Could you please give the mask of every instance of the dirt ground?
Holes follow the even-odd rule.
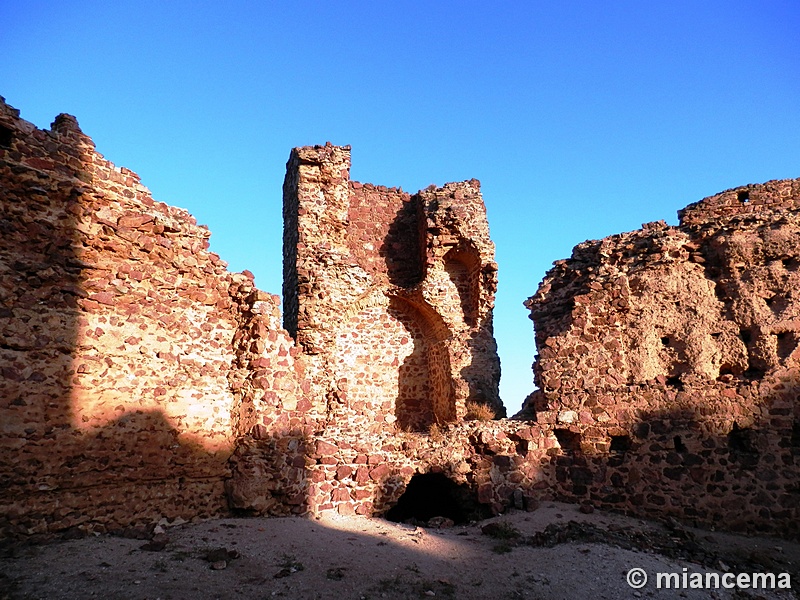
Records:
[[[425,527],[357,517],[224,519],[153,530],[126,531],[129,537],[99,536],[34,545],[13,543],[0,544],[0,599],[266,599],[275,598],[348,600],[426,598],[483,599],[761,598],[797,598],[800,587],[800,544],[774,539],[738,536],[685,528],[674,522],[656,523],[600,512],[585,514],[570,504],[546,503],[533,512],[515,512],[466,526]],[[689,574],[696,573],[773,573],[788,573],[794,590],[738,590],[720,589],[658,589],[657,573]],[[640,590],[630,587],[625,578],[632,568],[644,569],[650,579]]]

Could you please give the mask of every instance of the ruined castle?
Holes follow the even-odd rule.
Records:
[[[225,262],[208,250],[209,231],[183,210],[155,201],[135,173],[106,161],[70,115],[59,115],[49,130],[39,130],[0,100],[0,535],[4,537],[73,530],[102,532],[154,521],[171,522],[225,515],[384,514],[399,502],[412,477],[435,473],[460,485],[488,515],[554,498],[644,516],[671,516],[693,524],[800,536],[800,179],[732,189],[683,209],[679,227],[653,222],[636,231],[578,245],[569,259],[558,261],[526,304],[534,321],[537,350],[534,373],[537,386],[518,417],[506,420],[498,394],[500,367],[491,327],[497,272],[480,187],[475,180],[410,193],[350,180],[350,148],[325,145],[292,150],[284,185],[283,317],[278,297],[256,289],[250,273],[228,273]],[[498,418],[474,419],[476,405]]]

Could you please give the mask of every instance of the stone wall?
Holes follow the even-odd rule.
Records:
[[[800,276],[800,179],[733,189],[686,207],[677,228],[651,222],[640,230],[578,245],[569,259],[557,262],[529,302],[538,351],[534,371],[537,388],[516,420],[471,421],[470,402],[504,412],[496,391],[500,372],[491,323],[497,272],[478,181],[455,183],[414,193],[350,181],[350,147],[316,146],[292,150],[284,186],[284,330],[277,297],[256,289],[251,273],[230,274],[218,256],[207,251],[209,232],[184,211],[155,201],[134,173],[105,161],[71,116],[59,115],[49,131],[37,129],[0,101],[0,536],[16,536],[67,530],[106,531],[130,525],[226,514],[383,514],[398,502],[414,474],[441,473],[471,492],[487,514],[557,498],[638,515],[673,516],[693,523],[798,537],[800,518],[800,349],[796,291]]]
[[[354,423],[364,419],[392,426],[398,420],[400,428],[424,430],[431,424],[448,422],[463,418],[467,400],[487,404],[500,413],[503,409],[498,396],[499,368],[491,317],[496,285],[496,267],[478,181],[456,183],[410,195],[397,189],[349,181],[350,148],[328,145],[295,149],[290,157],[284,189],[284,296],[286,300],[285,324],[309,358],[311,396],[328,401],[328,411]]]
[[[691,204],[679,211],[681,225],[698,225],[710,219],[717,217],[727,218],[736,215],[745,215],[766,211],[797,210],[797,199],[800,194],[800,180],[775,180],[760,184],[753,184],[731,189]]]
[[[277,403],[255,410],[255,422],[265,425],[242,437],[233,460],[233,476],[228,485],[233,507],[251,514],[302,514],[334,509],[346,514],[382,512],[400,496],[407,481],[423,467],[417,449],[429,445],[429,430],[461,422],[466,414],[468,401],[487,405],[497,413],[504,411],[498,396],[499,366],[491,320],[497,269],[477,180],[428,189],[413,195],[398,189],[349,181],[350,148],[328,145],[293,149],[288,163],[284,189],[284,325],[297,341],[295,365],[301,360],[302,401],[296,404]],[[272,414],[295,425],[274,430]]]
[[[229,274],[219,257],[207,251],[209,232],[184,211],[155,201],[133,172],[116,167],[101,156],[70,115],[59,115],[49,130],[39,130],[18,117],[18,112],[0,101],[0,369],[0,532],[33,533],[79,526],[101,530],[143,521],[217,515],[227,510],[223,486],[234,441],[237,399],[228,378],[235,380],[235,338],[245,310],[251,308],[252,282],[247,276]]]
[[[798,535],[800,510],[800,305],[795,297],[800,280],[800,180],[736,188],[681,210],[681,225],[672,228],[662,222],[646,224],[642,230],[580,244],[568,260],[558,261],[528,303],[535,328],[538,354],[534,369],[539,390],[528,400],[528,414],[547,424],[570,450],[558,463],[569,495],[600,505],[650,515],[668,514],[710,525]]]
[[[71,116],[61,114],[49,130],[38,130],[4,102],[0,106],[0,226],[2,397],[0,528],[10,536],[77,528],[99,532],[138,523],[219,515],[231,509],[263,514],[303,514],[333,508],[366,513],[395,499],[419,465],[398,436],[410,436],[418,448],[430,424],[460,421],[468,398],[502,410],[497,393],[499,366],[490,327],[496,268],[477,181],[414,194],[349,181],[349,149],[329,146],[293,150],[286,179],[285,228],[287,331],[280,328],[279,299],[255,288],[251,274],[229,274],[219,257],[207,251],[209,232],[184,211],[155,201],[134,173],[105,161]],[[387,477],[396,485],[384,493]]]

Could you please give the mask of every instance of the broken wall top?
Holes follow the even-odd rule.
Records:
[[[333,357],[339,353],[346,324],[365,319],[361,327],[383,310],[404,322],[403,328],[414,338],[414,354],[438,356],[444,360],[419,358],[421,373],[430,368],[443,374],[431,376],[446,397],[454,385],[459,407],[467,396],[480,396],[500,408],[497,386],[500,368],[491,328],[497,269],[479,182],[475,180],[430,187],[412,195],[401,189],[350,181],[350,148],[327,145],[293,149],[288,163],[284,189],[284,324],[308,354]],[[320,390],[320,395],[341,394],[338,390]],[[425,394],[427,383],[419,383],[417,394]],[[489,357],[481,367],[479,353]],[[393,328],[387,321],[378,327]],[[471,391],[458,390],[466,384]]]
[[[290,346],[288,336],[279,334],[278,298],[255,291],[251,275],[229,273],[223,260],[207,250],[210,232],[184,210],[155,201],[134,172],[105,161],[71,115],[59,115],[47,131],[19,118],[19,112],[0,101],[0,400],[0,512],[10,517],[0,522],[0,532],[27,533],[52,531],[90,522],[100,529],[143,520],[219,514],[226,509],[222,482],[228,473],[227,459],[239,432],[242,382],[251,371],[246,363],[249,343],[244,325],[254,321]]]
[[[795,349],[800,338],[800,306],[795,291],[800,285],[800,180],[784,180],[732,189],[680,210],[681,226],[671,227],[662,222],[646,224],[641,230],[578,244],[570,259],[557,261],[544,279],[537,293],[526,302],[535,325],[538,354],[534,372],[540,389],[604,390],[634,385],[708,385],[733,381],[750,381],[781,369],[797,368],[800,355]]]
[[[285,318],[288,331],[315,329],[318,338],[331,322],[332,315],[341,313],[370,294],[375,288],[390,289],[399,293],[419,287],[431,266],[443,260],[446,253],[467,264],[468,269],[481,272],[485,284],[476,303],[474,317],[486,319],[490,314],[496,288],[496,264],[479,182],[475,180],[447,184],[441,188],[432,186],[415,194],[409,194],[401,189],[350,181],[350,148],[329,145],[294,148],[287,166],[284,213],[284,278]],[[307,341],[307,348],[315,348],[318,343]],[[322,289],[325,299],[318,298]],[[304,299],[298,303],[298,292]]]
[[[783,209],[790,210],[800,209],[800,179],[790,179],[786,180],[774,180],[761,184],[752,184],[745,186],[733,188],[691,204],[678,212],[681,225],[696,225],[713,219],[775,211]]]

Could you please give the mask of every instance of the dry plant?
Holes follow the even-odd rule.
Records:
[[[437,423],[432,423],[429,427],[428,433],[431,441],[435,442],[439,442],[443,441],[444,437],[440,427]]]
[[[466,411],[465,416],[466,420],[488,421],[495,419],[495,411],[488,405],[469,400],[465,404]]]

